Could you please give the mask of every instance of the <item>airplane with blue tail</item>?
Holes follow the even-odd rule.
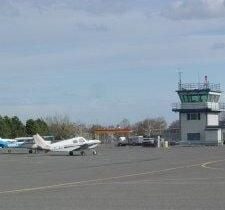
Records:
[[[11,149],[27,149],[29,153],[38,152],[36,151],[41,149],[35,144],[34,139],[33,137],[21,137],[13,139],[4,139],[0,137],[0,149],[8,149],[8,152],[11,153]],[[53,136],[45,136],[46,139],[53,139]],[[51,144],[51,140],[47,140],[46,142],[50,144]]]
[[[4,139],[0,138],[0,148],[17,148],[21,147],[24,143],[25,142],[18,142],[17,140],[13,139]]]

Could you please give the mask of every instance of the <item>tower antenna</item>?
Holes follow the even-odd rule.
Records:
[[[200,75],[198,71],[198,88],[200,88]]]
[[[179,90],[181,90],[182,86],[182,76],[183,72],[179,71],[178,73],[179,77]]]

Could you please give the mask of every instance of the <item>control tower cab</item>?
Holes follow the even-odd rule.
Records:
[[[179,83],[177,92],[179,96],[181,103],[174,104],[172,110],[179,113],[180,124],[181,130],[181,143],[186,144],[191,144],[214,145],[219,145],[223,144],[222,129],[219,124],[220,113],[225,110],[225,105],[220,103],[219,104],[221,93],[220,84],[212,84],[208,82],[207,75],[204,83],[191,83],[185,84]]]

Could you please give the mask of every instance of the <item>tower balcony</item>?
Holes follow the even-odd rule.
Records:
[[[221,90],[220,84],[206,83],[185,83],[183,84],[179,84],[178,87],[178,92],[181,91],[191,91],[196,90],[200,91],[203,90],[207,90],[215,92],[219,92],[220,94]]]
[[[190,112],[188,111],[195,112],[207,111],[216,112],[221,112],[225,111],[225,103],[217,103],[209,102],[205,102],[203,103],[176,103],[172,104],[172,111],[177,112]]]

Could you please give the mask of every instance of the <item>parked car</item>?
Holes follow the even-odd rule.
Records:
[[[119,139],[117,145],[118,146],[124,146],[128,145],[128,139],[125,137],[119,137]]]
[[[181,144],[177,141],[169,141],[168,144],[169,142],[169,146],[175,146]]]
[[[129,145],[138,146],[142,145],[143,140],[143,136],[131,136],[133,137],[129,137],[128,143]]]
[[[156,147],[157,145],[157,143],[155,139],[153,138],[144,138],[142,144],[143,147]]]

